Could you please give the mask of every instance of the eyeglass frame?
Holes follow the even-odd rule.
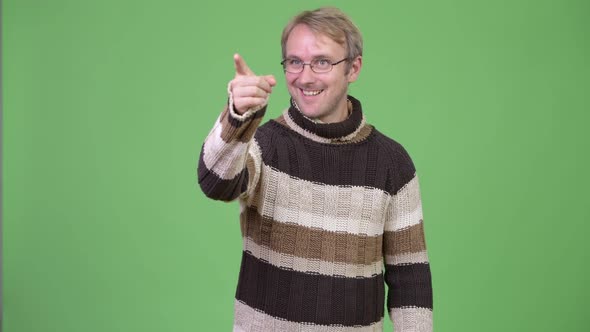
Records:
[[[321,59],[323,58],[315,59],[313,60],[308,63],[302,62],[301,69],[299,72],[291,72],[287,71],[285,64],[286,60],[298,60],[289,58],[283,59],[280,64],[283,66],[283,71],[289,73],[294,74],[298,74],[303,72],[307,64],[313,72],[319,74],[324,73],[331,72],[334,66],[350,59],[347,57],[343,59],[329,64],[331,64],[331,65],[330,69],[326,71],[316,72],[312,64],[314,61],[325,60],[329,60],[327,59]]]

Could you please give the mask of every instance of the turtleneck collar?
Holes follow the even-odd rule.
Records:
[[[325,123],[315,122],[308,118],[299,111],[292,98],[291,105],[284,113],[284,120],[292,129],[313,140],[325,143],[342,143],[354,140],[357,135],[365,125],[365,121],[360,101],[351,96],[347,96],[352,105],[352,109],[347,119],[343,121],[335,123]]]

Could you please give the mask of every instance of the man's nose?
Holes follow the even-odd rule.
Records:
[[[300,73],[299,80],[302,83],[309,83],[315,81],[315,74],[311,68],[311,65],[305,65],[303,68],[302,72]]]

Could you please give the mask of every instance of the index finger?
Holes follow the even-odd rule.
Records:
[[[234,55],[234,64],[237,76],[238,75],[255,75],[253,71],[249,68],[243,58],[237,53],[235,54]]]

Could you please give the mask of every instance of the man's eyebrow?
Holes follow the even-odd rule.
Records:
[[[332,59],[333,57],[328,55],[322,54],[318,54],[320,55],[315,55],[312,59],[312,60],[323,59]],[[302,59],[298,56],[292,55],[288,55],[284,58],[289,59],[295,59],[300,60]]]

